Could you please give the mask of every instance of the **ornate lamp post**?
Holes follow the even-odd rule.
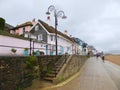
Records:
[[[53,11],[54,12],[55,22],[55,36],[56,42],[55,40],[56,48],[56,56],[58,54],[57,43],[57,31],[58,21],[58,17],[61,17],[63,19],[67,18],[64,13],[64,11],[60,11],[62,10],[58,11],[56,10],[55,6],[52,5],[48,7],[48,12],[47,10],[46,14],[49,15],[51,14],[49,13]]]

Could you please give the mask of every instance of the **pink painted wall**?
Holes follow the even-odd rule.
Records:
[[[25,28],[25,31],[30,32],[32,26],[26,26],[18,28],[14,30],[9,31],[11,32],[9,33],[14,34],[22,35],[23,33],[23,28]],[[31,23],[34,25],[37,23],[34,18]],[[14,33],[14,31],[15,31],[15,32]]]
[[[14,48],[17,50],[16,55],[24,55],[24,48],[30,48],[30,41],[28,40],[24,40],[16,38],[6,36],[0,35],[0,45],[12,46],[20,47],[24,47],[22,48]],[[0,56],[5,55],[14,55],[11,51],[12,47],[2,47],[0,46]],[[44,52],[45,54],[46,49],[45,44],[39,43],[35,42],[37,43],[34,43],[34,47],[37,48],[42,48],[40,49],[39,50]],[[35,49],[34,51],[38,50],[39,49]]]
[[[23,28],[25,28],[25,31],[30,32],[31,26],[26,26],[21,28],[20,28],[16,30],[16,33],[18,33],[18,35],[22,35],[23,33]]]
[[[25,31],[30,32],[31,26],[27,26],[13,30],[10,31],[11,34],[15,34],[22,35],[23,33],[23,28],[25,28]]]

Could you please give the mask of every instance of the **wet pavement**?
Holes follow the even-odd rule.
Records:
[[[106,69],[111,78],[114,82],[116,85],[118,89],[119,90],[120,90],[120,66],[117,65],[107,61],[106,62],[104,66]]]
[[[96,59],[97,58],[93,57],[91,58],[86,62],[85,67],[82,73],[72,80],[66,84],[64,85],[59,85],[55,87],[48,89],[49,88],[45,89],[42,89],[43,90],[120,90],[120,66],[118,66],[114,64],[107,61],[103,62],[102,61],[100,58]],[[42,90],[40,89],[38,89],[38,90]]]

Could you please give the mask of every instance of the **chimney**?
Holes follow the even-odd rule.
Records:
[[[35,23],[36,25],[35,17],[32,21],[33,26]]]
[[[50,25],[50,16],[48,16],[47,19],[47,24]]]
[[[72,35],[69,36],[72,38]]]
[[[68,33],[66,29],[64,32],[65,35],[68,35]]]

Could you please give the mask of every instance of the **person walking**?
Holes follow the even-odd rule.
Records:
[[[103,54],[102,57],[103,63],[105,59],[104,55]]]
[[[105,61],[105,57],[103,51],[101,54],[101,58],[103,62]]]
[[[98,60],[99,55],[97,52],[96,57]]]

